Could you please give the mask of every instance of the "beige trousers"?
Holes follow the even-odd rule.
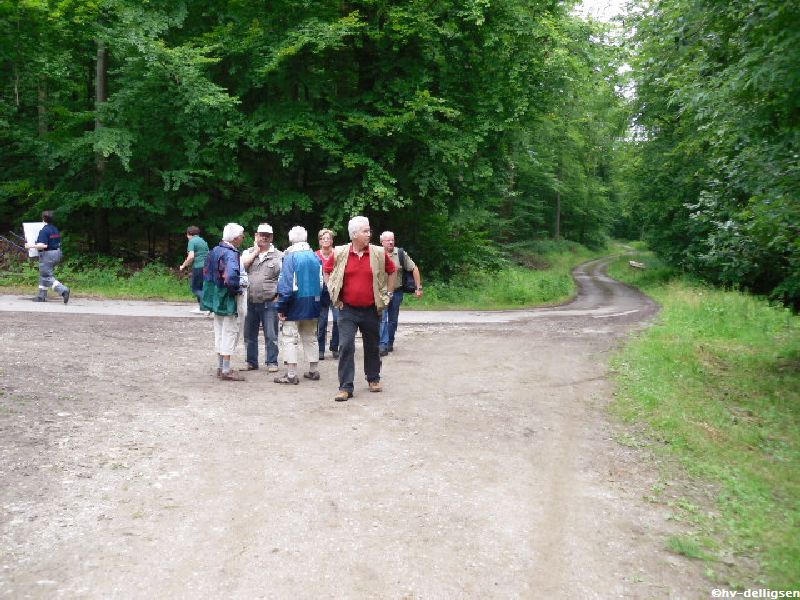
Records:
[[[280,337],[281,345],[283,352],[283,360],[290,364],[297,364],[299,355],[299,345],[302,344],[306,360],[310,363],[319,361],[319,353],[317,335],[317,319],[312,320],[290,321],[283,321]]]

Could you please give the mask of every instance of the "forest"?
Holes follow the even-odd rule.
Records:
[[[276,0],[5,0],[0,3],[0,233],[15,230],[45,209],[54,209],[69,253],[121,257],[128,261],[171,260],[185,250],[185,226],[198,224],[212,242],[230,220],[251,229],[264,220],[285,233],[293,224],[332,228],[343,243],[349,216],[367,214],[375,230],[392,229],[429,275],[445,280],[469,269],[487,269],[533,243],[564,239],[599,248],[610,238],[642,239],[669,264],[717,284],[751,291],[797,307],[800,303],[800,137],[800,5],[784,1],[635,0],[624,17],[610,25],[577,17],[571,1],[539,0],[384,1]]]

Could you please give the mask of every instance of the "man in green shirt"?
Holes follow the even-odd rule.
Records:
[[[182,271],[189,266],[193,267],[190,279],[190,287],[192,294],[198,299],[198,306],[193,312],[201,313],[202,311],[199,304],[202,300],[203,292],[203,269],[206,258],[209,252],[209,246],[199,234],[201,230],[195,225],[187,227],[186,235],[188,240],[187,249],[187,256],[179,268]]]

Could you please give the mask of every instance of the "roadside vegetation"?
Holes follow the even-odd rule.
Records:
[[[81,256],[65,260],[56,268],[56,276],[73,290],[74,296],[97,297],[116,299],[144,299],[174,301],[192,300],[188,287],[187,275],[179,276],[177,269],[171,269],[159,263],[150,263],[139,269],[133,269],[125,266],[121,259],[109,258],[90,258]],[[35,260],[13,263],[8,271],[3,272],[1,289],[7,292],[17,292],[34,294],[38,284],[38,264]]]
[[[675,458],[690,477],[711,490],[712,507],[705,506],[700,496],[674,501],[665,492],[670,475],[653,492],[652,500],[672,503],[676,517],[690,522],[692,534],[669,540],[672,551],[707,561],[707,576],[734,586],[752,588],[762,584],[777,589],[800,589],[800,412],[800,319],[785,308],[737,291],[725,291],[705,285],[664,266],[648,252],[619,259],[610,267],[610,275],[644,290],[663,306],[656,323],[624,348],[613,362],[619,391],[612,410],[627,422],[643,425],[639,439],[628,442],[648,445],[657,453]],[[648,265],[644,270],[631,269],[627,263],[630,258]]]
[[[576,294],[575,282],[571,276],[571,270],[580,263],[610,253],[607,247],[591,250],[577,243],[564,241],[558,242],[549,241],[514,246],[510,250],[512,258],[500,259],[477,269],[470,269],[459,273],[448,281],[423,281],[424,294],[421,300],[409,298],[403,302],[403,309],[476,309],[487,310],[510,309],[563,303]]]
[[[570,274],[572,268],[586,260],[607,254],[608,248],[592,250],[571,241],[531,243],[514,247],[505,255],[493,254],[477,267],[469,267],[457,272],[446,281],[426,278],[424,262],[420,261],[423,278],[424,294],[422,299],[407,298],[403,309],[509,309],[560,303],[575,295],[575,284]],[[130,268],[121,259],[79,257],[65,260],[57,269],[57,276],[71,287],[76,296],[102,297],[116,299],[143,299],[194,302],[188,290],[187,274],[178,274],[177,270],[156,262],[147,264],[144,268]],[[34,260],[16,263],[3,275],[0,289],[32,294],[38,283],[38,266]]]

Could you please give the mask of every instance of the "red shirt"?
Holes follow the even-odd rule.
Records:
[[[316,250],[315,253],[320,259],[322,262],[324,272],[329,273],[333,271],[335,253],[332,248],[331,253],[327,258],[322,255],[321,250]]]
[[[344,303],[352,306],[363,307],[371,306],[375,304],[373,288],[373,277],[370,259],[370,246],[366,249],[360,257],[353,249],[352,245],[350,245],[341,293],[339,299]],[[396,266],[389,255],[385,253],[385,272],[389,274],[396,272]],[[331,259],[323,265],[325,272],[332,273],[335,262]]]

